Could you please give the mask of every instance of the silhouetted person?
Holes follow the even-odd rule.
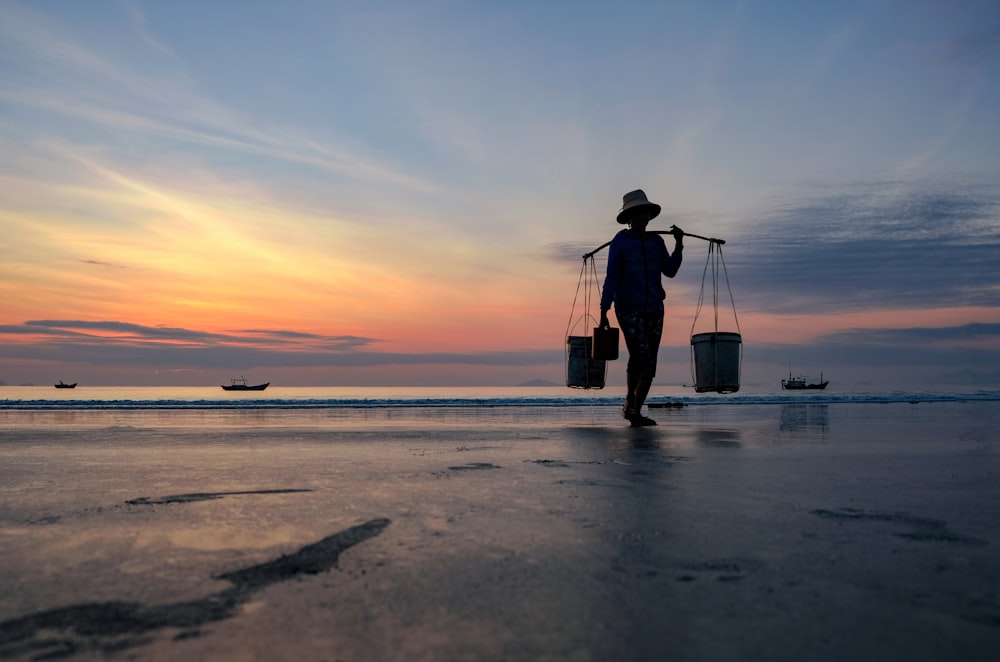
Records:
[[[610,243],[607,271],[601,299],[601,327],[609,326],[607,315],[613,301],[618,322],[628,350],[627,379],[627,397],[621,414],[634,426],[657,425],[654,420],[642,415],[641,411],[656,373],[657,357],[663,326],[665,293],[661,280],[661,274],[671,278],[676,276],[682,261],[684,231],[675,226],[670,227],[676,244],[673,253],[669,253],[661,235],[646,233],[647,223],[660,214],[661,206],[649,201],[641,189],[624,194],[622,207],[617,217],[618,224],[628,224],[628,229],[621,230]]]

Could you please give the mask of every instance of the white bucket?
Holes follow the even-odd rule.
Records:
[[[739,390],[742,343],[741,334],[728,332],[698,333],[692,336],[691,341],[694,363],[695,392],[707,392],[732,393]]]
[[[606,372],[606,361],[592,359],[592,336],[567,336],[567,368],[566,385],[572,388],[595,389],[601,389],[605,386]]]

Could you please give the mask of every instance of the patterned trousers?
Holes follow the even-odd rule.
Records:
[[[629,355],[627,369],[629,373],[638,377],[644,377],[651,381],[656,373],[658,351],[662,335],[664,314],[662,310],[647,312],[628,310],[619,310],[616,306],[616,314]]]

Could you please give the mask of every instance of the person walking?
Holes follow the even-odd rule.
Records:
[[[659,215],[662,207],[649,201],[643,190],[638,189],[623,195],[623,204],[616,221],[629,227],[618,232],[611,242],[600,306],[600,327],[609,327],[608,312],[613,304],[629,355],[627,366],[627,393],[622,415],[633,426],[653,426],[657,421],[642,415],[641,411],[655,376],[658,352],[663,327],[665,291],[662,285],[661,274],[670,278],[676,275],[682,263],[684,231],[676,226],[670,226],[675,243],[673,253],[669,252],[661,235],[646,232],[647,224]]]

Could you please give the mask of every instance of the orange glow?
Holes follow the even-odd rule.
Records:
[[[827,334],[847,329],[932,328],[964,325],[973,320],[984,322],[1000,322],[1000,312],[991,308],[957,307],[953,308],[919,309],[903,309],[883,311],[842,312],[833,314],[804,316],[760,315],[741,316],[741,325],[746,335],[766,342],[794,344],[805,343]]]
[[[574,267],[558,268],[538,257],[507,250],[470,232],[414,233],[412,227],[427,227],[427,220],[402,217],[361,219],[284,207],[253,187],[197,177],[127,174],[72,153],[97,182],[90,187],[34,186],[39,197],[62,200],[65,208],[24,209],[7,221],[19,234],[19,251],[0,265],[0,289],[8,325],[41,319],[122,322],[147,327],[167,327],[222,336],[211,340],[218,344],[238,344],[240,335],[252,338],[256,347],[266,347],[270,340],[246,330],[289,331],[326,337],[357,336],[364,350],[405,353],[483,353],[562,348],[577,278]],[[948,326],[998,319],[996,310],[987,308],[942,308],[926,310],[861,311],[822,315],[740,314],[740,327],[746,343],[805,344],[840,330]],[[697,294],[694,276],[665,283],[668,294],[663,346],[688,346]],[[181,346],[188,341],[139,337],[123,332],[85,330],[94,343],[101,338]],[[53,342],[46,334],[9,334],[6,341],[20,344]],[[727,301],[720,310],[720,330],[736,330]],[[86,207],[96,219],[82,225],[71,210]],[[385,373],[391,368],[350,368],[340,374]],[[283,347],[309,352],[311,339],[299,339]],[[712,312],[702,309],[697,332],[712,324]],[[575,310],[573,323],[584,313],[582,299]],[[442,366],[440,372],[461,371],[458,367]]]

